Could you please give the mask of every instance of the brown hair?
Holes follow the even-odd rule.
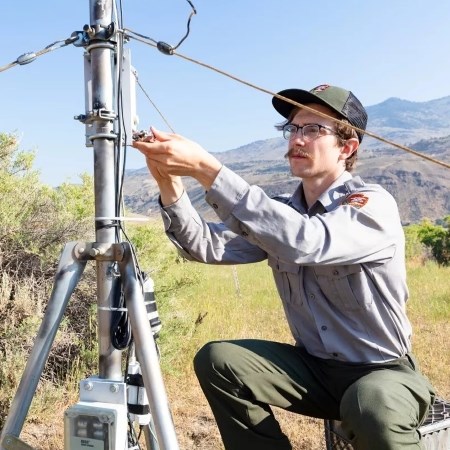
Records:
[[[351,127],[349,122],[347,119],[340,117],[339,120],[344,123],[336,123],[336,136],[338,143],[338,145],[343,146],[348,139],[354,138],[358,138],[356,131]],[[357,156],[357,150],[355,150],[350,157],[345,160],[345,168],[349,173],[353,170],[356,164]],[[281,131],[285,125],[291,122],[293,118],[301,108],[297,107],[293,107],[289,115],[288,119],[281,123],[274,126],[277,130]]]

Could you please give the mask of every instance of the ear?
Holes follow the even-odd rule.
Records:
[[[344,144],[341,149],[340,158],[338,159],[345,160],[349,158],[350,158],[352,154],[354,154],[357,150],[359,146],[359,140],[356,138],[351,138],[347,140],[346,140]]]

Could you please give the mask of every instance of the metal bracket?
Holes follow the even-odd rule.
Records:
[[[35,450],[35,449],[22,441],[18,438],[10,434],[6,434],[4,438],[0,444],[5,450]]]
[[[113,121],[118,117],[114,111],[110,111],[103,108],[99,108],[101,109],[97,109],[90,111],[86,114],[82,114],[74,117],[76,121],[77,120],[85,124],[91,124],[100,119],[107,121]]]
[[[110,261],[122,261],[124,256],[124,249],[122,244],[109,243],[85,242],[78,242],[74,249],[74,254],[77,260],[83,260]]]

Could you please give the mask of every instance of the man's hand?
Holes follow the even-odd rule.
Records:
[[[143,141],[137,141],[133,143],[133,147],[135,147],[145,155],[148,167],[160,187],[163,184],[173,183],[178,176],[189,176],[197,179],[207,191],[214,181],[222,165],[216,158],[205,150],[198,144],[183,137],[176,134],[166,133],[152,128],[153,138],[147,138]]]

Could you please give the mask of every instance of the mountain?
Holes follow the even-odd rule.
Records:
[[[359,150],[359,158],[354,174],[360,175],[367,183],[379,183],[397,199],[403,224],[415,223],[424,218],[435,220],[450,214],[450,170],[433,162],[421,158],[367,135]],[[413,102],[396,98],[391,98],[377,105],[366,107],[369,117],[367,130],[389,141],[404,145],[431,158],[448,163],[450,162],[450,96],[426,102]],[[215,154],[219,160],[239,174],[251,184],[258,184],[269,196],[293,192],[299,180],[290,176],[288,163],[283,157],[287,148],[286,142],[282,137],[256,141],[228,151]],[[128,209],[136,213],[153,215],[159,213],[157,187],[146,168],[130,170],[125,173],[124,193],[125,203]],[[203,189],[194,181],[187,177],[185,184],[192,201],[206,218],[215,218],[214,214],[203,199],[204,195]]]

